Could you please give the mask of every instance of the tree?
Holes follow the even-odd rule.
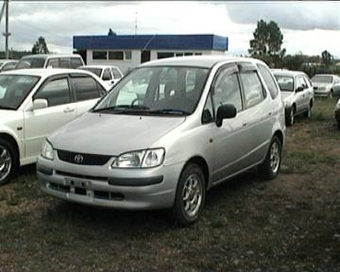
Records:
[[[334,57],[326,50],[324,51],[323,51],[321,55],[322,63],[327,67],[328,67],[333,63],[334,59]]]
[[[108,36],[115,36],[118,34],[115,32],[110,28],[108,34]]]
[[[34,45],[32,49],[32,54],[45,54],[49,53],[49,51],[46,44],[44,37],[40,36]]]
[[[281,46],[283,41],[283,35],[280,29],[277,24],[273,20],[267,23],[261,19],[261,20],[257,22],[257,27],[253,33],[254,39],[250,40],[250,49],[248,50],[252,57],[260,58],[265,61],[270,65],[278,66],[277,64],[281,63],[283,58],[286,51],[285,49],[281,50]]]

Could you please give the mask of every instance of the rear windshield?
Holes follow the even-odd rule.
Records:
[[[275,77],[279,86],[281,91],[293,92],[294,90],[294,82],[293,77],[288,76],[276,75],[274,74]]]
[[[37,57],[38,58],[25,58],[20,60],[16,66],[16,69],[20,69],[35,68],[43,68],[45,61],[45,60],[46,59]]]
[[[333,77],[332,76],[322,75],[318,75],[314,76],[311,80],[312,82],[325,83],[332,83],[333,79]]]

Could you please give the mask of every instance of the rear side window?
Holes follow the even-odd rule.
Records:
[[[48,103],[48,107],[60,105],[70,103],[70,95],[69,86],[67,78],[64,78],[60,79],[56,79],[48,82],[38,91],[34,97],[34,99],[46,99]]]
[[[275,99],[277,96],[279,92],[279,90],[276,84],[275,85],[275,80],[271,73],[265,66],[261,64],[257,64],[259,71],[263,79],[267,86],[269,91],[272,98],[273,99]]]
[[[240,72],[240,79],[242,83],[244,94],[244,98],[246,107],[248,108],[259,103],[263,100],[264,100],[264,90],[262,84],[258,75],[256,71],[248,71],[244,72]]]
[[[77,101],[81,101],[98,98],[102,96],[105,91],[101,88],[93,78],[89,76],[83,76],[79,77],[72,77],[71,80],[73,84],[73,86],[75,90],[76,95],[76,99]]]

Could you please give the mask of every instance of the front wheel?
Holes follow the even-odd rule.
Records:
[[[295,118],[295,110],[293,106],[289,111],[286,116],[286,125],[289,126],[293,126]]]
[[[263,178],[269,180],[273,179],[278,175],[281,164],[282,143],[281,142],[277,136],[274,136],[270,144],[270,146],[265,159],[263,163],[258,167],[259,172]]]
[[[3,185],[7,183],[14,175],[16,171],[17,165],[17,160],[12,145],[8,142],[6,140],[0,139],[0,185]]]
[[[174,205],[172,209],[172,214],[174,219],[179,225],[184,226],[190,225],[198,220],[199,216],[204,205],[205,199],[205,178],[201,168],[197,164],[191,163],[186,166],[183,170],[180,176],[177,187]]]
[[[312,117],[311,116],[311,105],[309,104],[305,113],[305,116],[308,118]]]

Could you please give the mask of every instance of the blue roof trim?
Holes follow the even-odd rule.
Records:
[[[101,36],[73,36],[73,48],[79,50],[122,49],[158,50],[207,50],[228,51],[228,38],[211,34],[185,35],[156,35],[119,35],[107,36],[109,35]]]

